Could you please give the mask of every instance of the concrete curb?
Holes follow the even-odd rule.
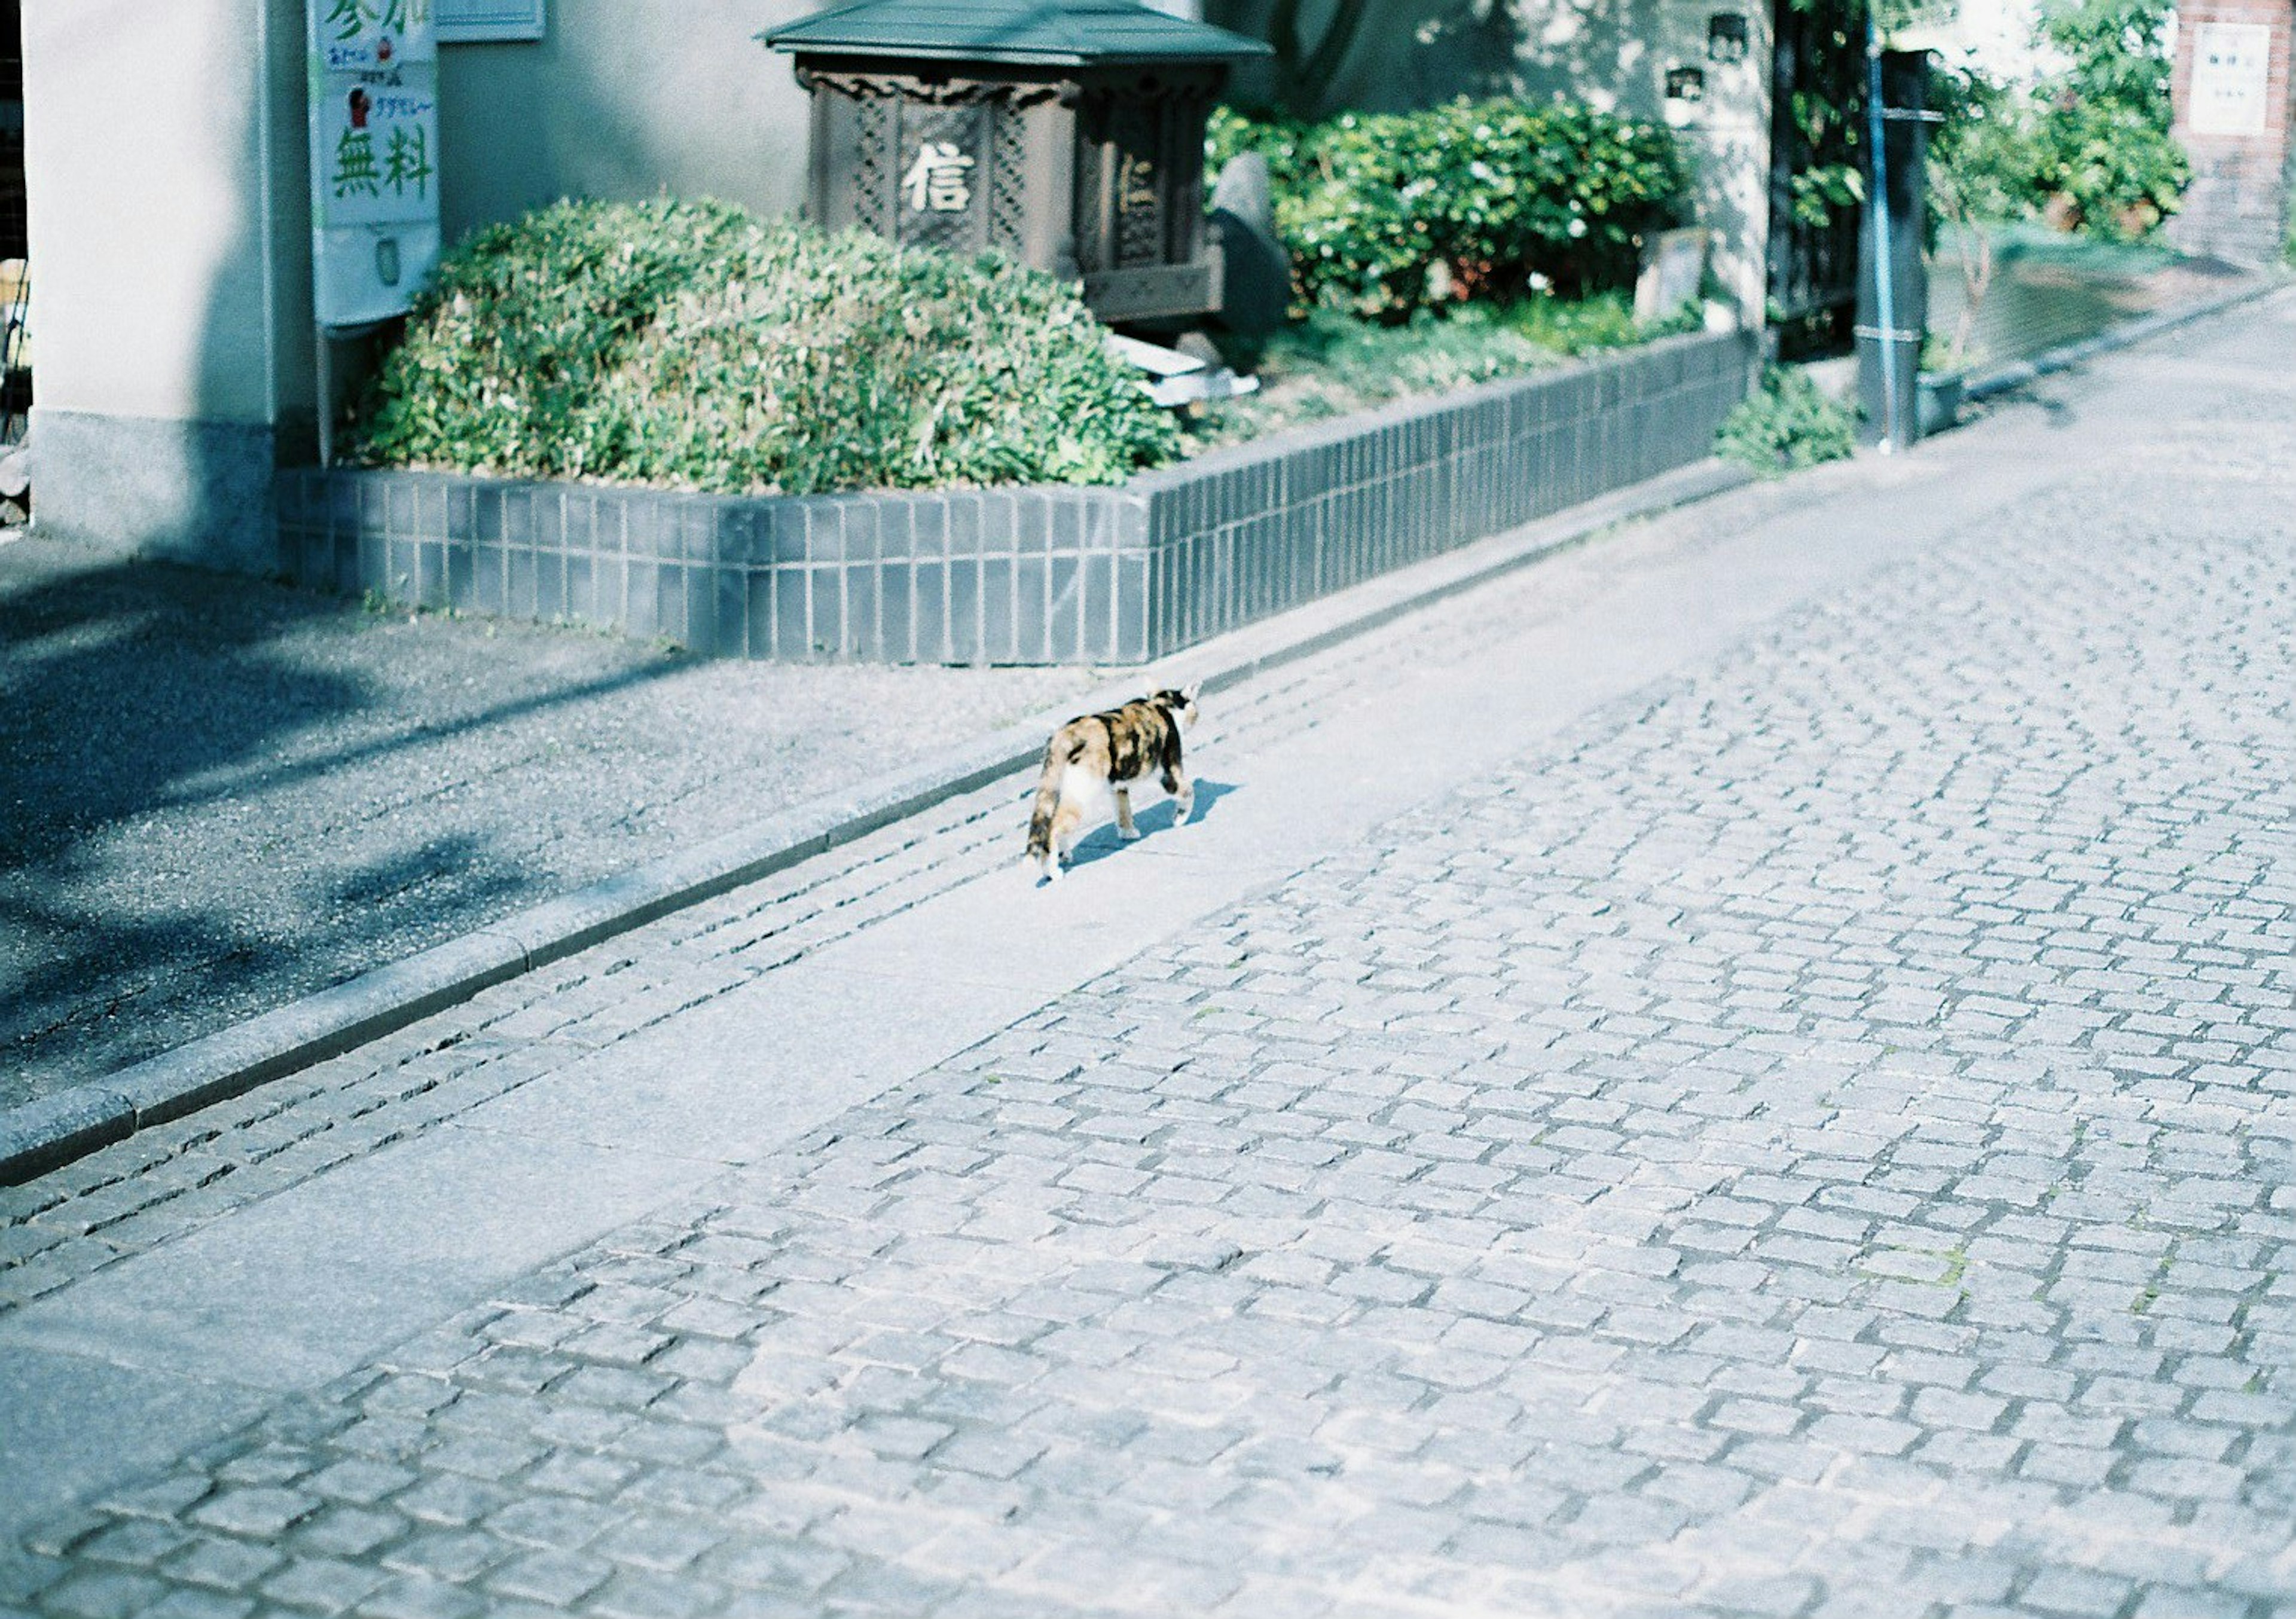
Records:
[[[1998,397],[2044,377],[2068,370],[2091,358],[2135,345],[2154,336],[2270,295],[2296,283],[2296,277],[2275,274],[2256,283],[2215,298],[2138,318],[2111,328],[2095,336],[1979,375],[1964,385],[1964,398],[1973,401]]]
[[[496,985],[695,904],[718,896],[1035,765],[1052,730],[1073,714],[1111,706],[1152,685],[1200,679],[1210,692],[1316,653],[1575,544],[1615,524],[1702,500],[1751,481],[1744,471],[1711,458],[1372,580],[1136,670],[1123,680],[947,753],[927,765],[820,797],[681,853],[603,880],[68,1092],[0,1113],[0,1184],[15,1184],[95,1149],[396,1031]]]

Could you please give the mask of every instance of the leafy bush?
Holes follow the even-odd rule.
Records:
[[[2039,36],[2068,60],[2066,70],[2043,81],[2034,104],[2032,192],[2090,233],[2140,237],[2176,210],[2189,176],[2189,165],[2171,135],[2170,56],[2167,44],[2169,0],[2044,0]]]
[[[1703,308],[1695,300],[1669,314],[1647,322],[1635,316],[1632,296],[1620,291],[1599,291],[1571,300],[1543,293],[1506,306],[1500,317],[1507,327],[1554,353],[1573,356],[1625,347],[1659,338],[1697,331],[1703,325]]]
[[[1382,325],[1330,309],[1318,309],[1260,346],[1253,361],[1261,391],[1203,408],[1186,425],[1191,444],[1200,448],[1229,444],[1398,399],[1439,393],[1542,370],[1570,356],[1639,342],[1696,327],[1701,318],[1694,307],[1681,315],[1647,324],[1636,322],[1629,298],[1606,292],[1576,303],[1543,296],[1509,306],[1463,305],[1440,316],[1423,311],[1403,325]]]
[[[1561,357],[1556,351],[1508,327],[1486,309],[1470,308],[1448,319],[1423,313],[1406,325],[1379,325],[1329,309],[1316,310],[1266,341],[1252,359],[1261,390],[1197,412],[1187,426],[1190,437],[1199,448],[1234,443],[1406,397],[1447,392],[1551,366]]]
[[[729,204],[660,200],[637,205],[564,202],[476,234],[448,254],[364,403],[357,449],[369,462],[516,476],[590,478],[732,493],[936,487],[1035,481],[1112,482],[1177,454],[1177,431],[1126,367],[1105,354],[1103,331],[1070,287],[1015,266],[901,249],[859,233],[832,237],[792,221],[762,221]]]
[[[1664,127],[1567,105],[1540,107],[1513,100],[1460,101],[1414,114],[1346,115],[1322,124],[1252,120],[1226,109],[1214,114],[1208,145],[1214,166],[1245,150],[1262,152],[1270,163],[1277,228],[1292,255],[1298,307],[1327,307],[1374,320],[1402,321],[1416,311],[1465,298],[1513,299],[1548,287],[1568,294],[1630,282],[1638,265],[1637,237],[1679,217],[1689,177],[1673,137]]]
[[[1933,236],[1939,226],[2014,220],[2034,211],[2034,176],[2038,162],[2031,107],[2021,92],[1988,77],[1973,60],[1959,63],[1940,62],[1933,66],[1929,84],[1929,109],[1939,117],[1927,141],[1929,227]]]
[[[1932,106],[1942,117],[1930,147],[1931,195],[1941,219],[1957,227],[2040,216],[2097,237],[2140,238],[2177,209],[2190,170],[2172,135],[2166,0],[2052,0],[2043,8],[2036,38],[2064,64],[2030,91],[1990,82],[1973,65],[1945,68],[1931,78]]]
[[[1766,374],[1760,389],[1730,413],[1718,431],[1716,452],[1767,477],[1852,455],[1856,446],[1855,419],[1849,411],[1828,398],[1800,371],[1773,366]]]
[[[1959,315],[1950,333],[1932,330],[1924,346],[1922,368],[1945,373],[1960,370],[1978,358],[1977,323],[1998,269],[1996,239],[1999,224],[2025,215],[2032,167],[2030,120],[2012,91],[1988,78],[1972,61],[1965,65],[1937,64],[1930,79],[1930,110],[1939,117],[1928,143],[1923,244],[1934,277],[1941,266],[1949,265],[1962,281]]]

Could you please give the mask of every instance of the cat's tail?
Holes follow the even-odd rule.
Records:
[[[1058,854],[1054,846],[1054,828],[1063,775],[1083,751],[1084,742],[1056,738],[1048,747],[1032,806],[1025,859],[1037,867],[1046,878],[1056,880],[1060,874]]]

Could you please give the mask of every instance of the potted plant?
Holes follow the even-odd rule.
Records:
[[[1939,68],[1932,77],[1932,98],[1940,117],[1929,143],[1927,255],[1934,279],[1940,258],[1951,262],[1962,291],[1960,309],[1948,330],[1931,330],[1925,339],[1917,381],[1917,430],[1923,436],[1951,427],[1957,418],[1970,369],[1983,357],[1977,336],[1983,307],[1994,283],[1997,265],[1994,225],[2017,214],[2016,178],[2026,167],[2030,135],[2023,107],[2013,92],[1986,78],[1974,65]]]
[[[1958,272],[1963,293],[1961,307],[1949,331],[1930,330],[1924,339],[1916,380],[1916,433],[1923,437],[1951,428],[1957,421],[1970,368],[1981,356],[1975,337],[1978,320],[1997,271],[1994,237],[1984,222],[1972,218],[1942,170],[1932,174],[1931,194],[1945,223],[1931,255],[1932,268],[1940,254],[1948,254]]]

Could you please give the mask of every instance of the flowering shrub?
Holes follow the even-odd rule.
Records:
[[[1638,266],[1638,237],[1676,221],[1684,207],[1689,176],[1671,134],[1662,127],[1568,105],[1538,106],[1505,99],[1455,102],[1412,114],[1347,115],[1319,124],[1252,120],[1225,108],[1214,115],[1207,146],[1215,168],[1240,151],[1260,151],[1269,162],[1277,228],[1292,256],[1298,308],[1325,307],[1382,321],[1403,321],[1416,310],[1474,298],[1509,300],[1549,289],[1568,296],[1630,282]]]

